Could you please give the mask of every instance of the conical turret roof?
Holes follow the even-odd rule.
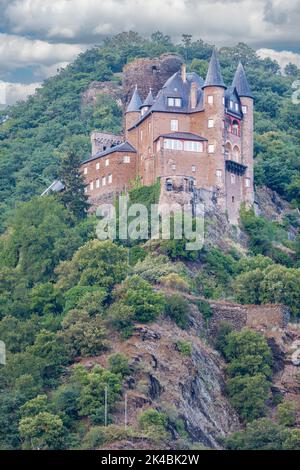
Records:
[[[142,104],[141,99],[140,97],[136,86],[130,101],[126,110],[126,113],[133,112],[140,112],[140,108]]]
[[[221,72],[221,69],[219,61],[217,54],[216,49],[213,49],[213,50],[209,65],[208,70],[205,81],[203,87],[213,86],[217,86],[226,88],[223,79]]]
[[[248,97],[253,98],[253,94],[252,93],[249,85],[248,82],[244,68],[241,62],[239,62],[234,78],[232,84],[236,89],[240,97]]]

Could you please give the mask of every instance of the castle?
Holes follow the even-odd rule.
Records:
[[[82,169],[87,185],[85,190],[93,207],[110,199],[128,188],[131,181],[138,178],[143,185],[153,185],[159,178],[161,187],[161,201],[169,202],[191,203],[195,198],[208,204],[215,204],[228,215],[228,220],[233,224],[237,224],[241,202],[251,206],[254,201],[253,172],[253,98],[242,63],[238,65],[231,87],[225,87],[217,54],[214,49],[205,81],[196,72],[188,73],[184,64],[169,78],[154,97],[151,88],[147,96],[142,102],[139,92],[139,84],[136,85],[124,116],[124,136],[115,136],[108,134],[94,132],[92,138],[92,156],[82,163]]]

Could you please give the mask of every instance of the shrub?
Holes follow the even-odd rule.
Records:
[[[167,257],[163,255],[159,255],[155,253],[151,253],[151,255],[148,255],[144,260],[137,262],[133,269],[133,273],[138,275],[145,280],[153,284],[160,282],[161,278],[168,275],[172,273],[185,273],[186,269],[182,263],[172,263]]]
[[[110,371],[115,374],[119,374],[123,377],[130,374],[130,369],[129,365],[128,360],[125,356],[119,353],[118,353],[109,357],[109,359],[108,359]]]
[[[133,328],[134,312],[133,308],[125,304],[121,301],[116,301],[118,302],[113,303],[109,309],[107,316],[107,320],[112,327],[116,330],[121,332],[122,336],[125,338],[131,336]]]
[[[60,417],[48,412],[41,412],[34,416],[25,417],[20,420],[19,427],[20,435],[23,441],[22,446],[23,449],[37,449],[41,450],[56,449],[63,449],[65,446],[66,434],[66,430]]]
[[[179,340],[176,342],[176,346],[180,353],[184,356],[188,357],[192,355],[192,343],[190,342]]]
[[[135,275],[126,279],[126,280],[116,292],[117,296],[121,299],[123,303],[132,309],[134,313],[134,317],[135,321],[148,322],[155,320],[159,314],[163,312],[164,308],[164,302],[165,302],[163,294],[154,292],[153,287],[139,276]]]
[[[184,292],[188,292],[189,290],[189,284],[180,276],[176,273],[171,273],[169,274],[161,277],[160,279],[160,283],[167,288],[177,289],[178,290]]]
[[[189,304],[180,294],[175,294],[170,296],[166,297],[165,310],[165,315],[169,317],[173,321],[181,328],[183,329],[187,328],[188,324],[188,320]]]
[[[212,309],[209,303],[210,302],[208,302],[204,300],[198,300],[194,302],[197,306],[199,311],[202,315],[205,320],[209,320],[212,317],[213,313]]]
[[[103,426],[92,426],[84,437],[82,447],[83,449],[87,450],[91,449],[92,450],[101,447],[105,444],[123,439],[130,437],[134,437],[135,435],[134,431],[130,428],[124,429],[124,426],[117,426],[112,424],[105,427]]]
[[[228,339],[227,340],[229,333],[233,332],[233,328],[231,324],[225,321],[221,321],[218,327],[218,330],[216,338],[216,348],[224,357],[225,355],[225,349],[227,345]]]
[[[296,424],[297,412],[297,407],[295,403],[290,401],[284,401],[277,406],[277,419],[279,423],[280,424],[284,426],[293,426]]]
[[[150,434],[150,437],[155,440],[160,440],[166,437],[166,427],[168,420],[167,415],[152,408],[150,408],[140,414],[139,419],[139,427],[143,430]]]

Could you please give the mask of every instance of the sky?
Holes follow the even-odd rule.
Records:
[[[148,37],[155,31],[159,30],[179,41],[182,33],[191,33],[194,39],[200,38],[219,47],[235,45],[239,42],[245,42],[255,48],[262,57],[271,57],[279,62],[282,67],[291,61],[300,67],[300,0],[66,0],[0,0],[0,106],[5,94],[6,103],[10,104],[32,93],[42,81],[56,73],[58,69],[64,67],[81,52],[99,43],[104,36],[124,31],[134,30]]]

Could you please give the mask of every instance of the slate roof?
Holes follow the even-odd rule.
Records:
[[[137,153],[135,148],[128,142],[127,141],[112,147],[104,151],[96,153],[96,154],[89,158],[83,161],[81,164],[86,163],[113,153],[118,152],[133,153]]]
[[[199,135],[187,132],[173,132],[175,133],[162,134],[159,136],[158,136],[156,140],[161,137],[173,139],[180,139],[196,141],[207,141],[207,139]]]
[[[142,105],[142,102],[138,92],[137,88],[136,86],[130,101],[126,110],[126,113],[131,112],[139,112]]]
[[[154,101],[153,95],[152,94],[152,90],[150,89],[148,94],[145,100],[140,107],[151,107],[153,105]]]
[[[246,75],[244,68],[241,62],[239,62],[234,78],[232,84],[236,89],[240,97],[248,97],[253,98],[253,95],[250,88]]]
[[[194,72],[187,74],[185,83],[182,79],[181,72],[179,71],[171,75],[155,98],[152,105],[146,113],[140,117],[132,127],[133,128],[140,124],[151,112],[159,112],[182,113],[184,114],[198,112],[203,110],[203,93],[202,88],[204,81],[199,75]],[[191,88],[193,81],[197,86],[197,103],[195,108],[191,108],[190,103],[190,96]],[[177,98],[181,98],[182,102],[182,107],[172,107],[168,106],[168,97]]]
[[[226,88],[222,77],[220,65],[216,50],[217,49],[213,49],[213,50],[209,65],[206,78],[203,87],[213,86],[217,86]]]

